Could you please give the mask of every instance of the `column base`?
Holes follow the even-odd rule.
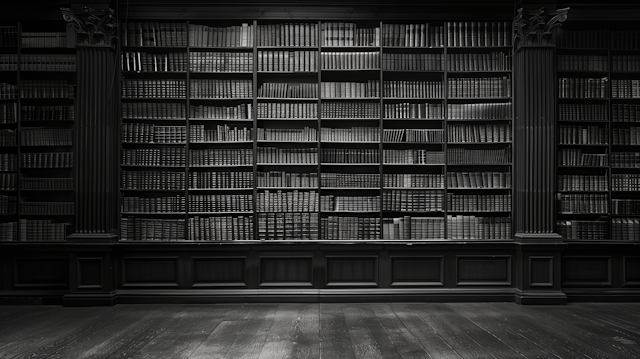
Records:
[[[563,243],[563,237],[556,233],[516,233],[515,238],[516,242],[521,243],[533,243],[537,244],[558,243]]]
[[[102,243],[106,244],[111,243],[117,243],[118,239],[117,235],[113,233],[73,233],[67,237],[67,243]]]

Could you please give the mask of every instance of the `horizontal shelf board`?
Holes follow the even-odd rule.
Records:
[[[378,214],[381,212],[379,211],[359,211],[355,210],[347,211],[324,211],[324,210],[320,212],[324,214],[348,214],[352,213],[359,214]]]
[[[122,73],[126,75],[137,74],[146,74],[144,75],[151,74],[185,74],[188,72],[186,71],[139,71],[123,70]]]
[[[231,164],[227,165],[190,165],[187,167],[192,168],[252,168],[253,164],[244,165],[240,165]]]
[[[158,142],[121,142],[122,144],[129,145],[151,145],[156,146],[161,145],[159,146],[172,145],[185,145],[188,143],[184,142],[168,142],[164,143]]]
[[[183,169],[184,171],[185,165],[179,166],[156,165],[140,165],[124,164],[119,165],[122,167],[132,167],[149,168],[168,169]]]
[[[445,188],[443,187],[384,187],[381,189],[386,190],[445,190]]]
[[[220,214],[225,215],[230,214],[228,215],[244,214],[251,215],[255,212],[251,211],[234,211],[214,212],[191,212],[191,211],[187,213],[190,215],[207,215],[211,214],[220,215]]]
[[[344,100],[380,100],[381,97],[377,97],[372,96],[368,97],[321,97],[320,99],[323,101]]]
[[[569,190],[565,191],[558,191],[558,193],[608,193],[610,192],[605,190],[603,191],[574,191]]]
[[[189,49],[194,50],[220,50],[235,51],[244,50],[248,52],[252,51],[254,47],[252,46],[231,47],[211,46],[189,46]]]
[[[640,100],[640,97],[612,97],[611,100],[616,100],[614,101],[623,100]]]
[[[447,73],[454,74],[507,74],[512,72],[512,70],[447,70]]]
[[[615,194],[615,193],[626,194],[640,194],[640,189],[635,189],[637,190],[612,190],[611,192]]]
[[[194,74],[253,74],[253,71],[196,71],[190,70],[189,73]]]
[[[180,193],[185,191],[185,189],[176,189],[172,190],[160,189],[136,189],[124,188],[119,189],[122,191],[135,192],[153,192],[172,193]]]
[[[447,142],[447,144],[462,145],[490,145],[507,144],[511,144],[514,142],[510,141],[504,141],[502,142]]]
[[[629,147],[635,147],[637,148],[640,144],[613,144],[611,146]]]
[[[25,192],[72,192],[75,190],[71,189],[20,189],[20,191]],[[2,190],[5,191],[12,191],[10,190]]]
[[[640,169],[640,166],[630,167],[611,166],[612,169],[618,169],[631,170],[635,170]],[[604,167],[607,168],[609,167]]]
[[[579,119],[575,120],[567,119],[559,119],[558,122],[577,123],[585,122],[590,123],[609,123],[609,121],[607,120],[589,120]]]
[[[583,101],[608,101],[609,99],[610,98],[591,97],[582,97],[578,98],[570,97],[559,97],[558,100],[571,100],[576,101],[574,100]]]
[[[444,121],[447,119],[443,118],[382,118],[383,121]]]
[[[122,120],[144,120],[163,121],[186,121],[186,118],[140,118],[126,117],[122,117]]]
[[[446,72],[446,70],[415,70],[395,69],[383,69],[382,71],[385,73],[427,73],[442,74]]]
[[[511,49],[511,46],[478,46],[480,45],[474,46],[452,46],[450,45],[446,48],[453,49],[481,49],[479,50],[486,49]]]
[[[598,212],[583,213],[577,212],[558,212],[558,214],[565,215],[596,215],[601,216],[610,215],[610,213]]]
[[[317,97],[311,98],[298,98],[278,97],[257,97],[258,101],[262,100],[275,101],[290,101],[311,102],[315,102],[319,99]]]
[[[446,211],[442,210],[424,211],[404,210],[384,210],[381,212],[388,213],[403,213],[422,214],[426,214],[435,213],[442,214]]]
[[[412,166],[416,167],[421,166],[442,166],[446,165],[444,163],[438,164],[412,164],[394,163],[381,163],[382,165],[387,166]]]
[[[155,96],[151,97],[123,97],[120,99],[125,100],[136,100],[140,101],[153,100],[164,100],[181,101],[185,101],[187,97],[163,97]]]
[[[557,72],[560,74],[568,73],[579,74],[590,74],[601,75],[599,76],[605,75],[609,73],[609,71],[605,70],[574,70],[568,69],[570,70],[558,70]]]
[[[455,97],[451,96],[453,97],[448,97],[449,100],[471,100],[475,101],[482,100],[510,100],[513,98],[509,97],[500,96],[490,97]]]
[[[253,119],[227,119],[207,118],[197,118],[193,117],[195,118],[189,118],[189,121],[212,121],[231,122],[253,122]]]
[[[177,50],[183,50],[185,53],[188,47],[184,46],[144,46],[142,45],[136,46],[124,45],[126,46],[122,46],[122,49],[130,50],[135,49],[147,49],[145,50],[154,49]]]
[[[259,190],[274,190],[272,189],[279,190],[318,190],[318,187],[287,187],[283,186],[273,187],[268,187],[258,186],[260,187],[255,187]]]
[[[199,192],[218,191],[252,191],[254,187],[247,187],[245,188],[188,188],[189,193],[190,192]]]
[[[305,74],[309,75],[313,74],[317,75],[319,71],[276,71],[262,70],[258,70],[257,73],[260,74],[290,74],[305,75]]]
[[[255,165],[262,166],[275,165],[282,166],[280,165],[293,166],[316,166],[319,164],[317,163],[258,163]]]
[[[487,122],[504,121],[512,121],[512,119],[510,118],[506,118],[486,119],[473,119],[469,118],[467,119],[447,119],[447,122],[476,122],[483,121]]]
[[[485,213],[483,214],[490,213],[500,213],[502,214],[507,213],[511,213],[511,211],[510,210],[500,211],[491,211],[471,210],[467,211],[451,210],[447,210],[447,213],[459,214],[462,213]]]
[[[452,190],[511,190],[511,187],[503,187],[499,188],[491,187],[479,187],[475,188],[469,187],[447,187],[447,189]]]
[[[600,169],[608,169],[611,167],[607,166],[590,166],[572,165],[559,165],[558,168],[574,168],[572,169],[579,168],[583,168]]]
[[[381,142],[377,141],[332,141],[322,140],[319,142],[323,143],[327,143],[346,144],[378,144]]]
[[[189,100],[205,100],[210,101],[208,100],[217,101],[239,100],[242,101],[252,101],[254,97],[224,97],[219,98],[201,97],[190,97]]]
[[[48,213],[44,214],[40,213],[20,213],[20,216],[47,216],[68,217],[76,215],[74,213],[68,214],[56,214]]]
[[[370,45],[360,45],[362,46],[354,45],[321,45],[321,49],[324,50],[353,50],[351,49],[360,50],[380,50],[380,46]]]
[[[511,163],[495,163],[477,164],[454,164],[448,163],[447,166],[510,166],[513,164]]]
[[[324,163],[324,162],[319,165],[326,166],[380,166],[381,163]]]
[[[560,146],[581,146],[598,147],[607,147],[610,145],[608,144],[573,144],[563,143],[559,143]]]
[[[22,145],[19,147],[27,147],[31,148],[38,147],[71,147],[74,145],[72,144],[44,144],[42,145]],[[14,146],[0,146],[1,147],[16,147]]]
[[[252,141],[196,141],[198,142],[195,141],[191,142],[188,143],[192,144],[251,144],[254,142]]]
[[[121,215],[185,215],[188,213],[186,212],[121,212]],[[193,212],[188,212],[191,213],[195,213]]]
[[[256,120],[268,120],[287,121],[318,121],[319,118],[316,117],[312,118],[269,118],[261,117]]]
[[[282,45],[278,46],[276,45],[272,46],[264,45],[255,46],[260,50],[265,49],[274,49],[283,50],[288,49],[301,50],[299,49],[306,50],[317,50],[319,46],[290,46]]]
[[[372,71],[378,72],[382,69],[378,68],[358,69],[327,69],[321,68],[320,71],[323,72],[374,72]]]
[[[383,99],[386,100],[423,100],[427,101],[432,100],[438,100],[438,101],[446,99],[443,97],[390,97],[384,96]]]
[[[309,144],[309,143],[313,144],[317,144],[319,142],[317,141],[285,141],[267,140],[258,140],[255,142],[262,143],[294,143]]]
[[[73,166],[68,166],[66,167],[20,167],[21,170],[54,170],[69,169],[73,169]]]
[[[384,144],[406,144],[425,145],[441,145],[445,143],[443,142],[421,142],[411,141],[398,142],[390,141],[381,142]]]

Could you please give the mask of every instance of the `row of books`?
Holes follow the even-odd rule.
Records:
[[[378,188],[380,185],[380,174],[376,173],[331,173],[321,172],[321,187],[346,188]]]
[[[366,51],[344,52],[324,51],[320,53],[321,61],[321,70],[380,70],[380,52],[376,51]]]
[[[68,230],[72,225],[69,223],[63,223],[53,222],[52,220],[34,219],[20,219],[20,241],[65,241]]]
[[[405,102],[401,103],[384,103],[384,117],[388,119],[440,119],[444,118],[443,105],[440,103],[412,103]]]
[[[320,114],[322,118],[380,118],[380,107],[379,103],[367,102],[322,102],[320,110]]]
[[[17,212],[17,205],[18,201],[16,196],[0,195],[0,214],[16,214]]]
[[[447,215],[447,239],[452,240],[505,240],[512,239],[512,219],[509,217],[483,217],[471,215]]]
[[[5,191],[13,191],[17,189],[17,177],[16,173],[0,173],[0,190]]]
[[[223,142],[231,142],[252,141],[253,137],[253,129],[245,127],[239,128],[237,126],[231,127],[227,125],[217,125],[212,129],[208,129],[203,125],[193,124],[189,126],[189,139],[191,143]]]
[[[4,83],[0,83],[0,100],[15,99],[17,99],[18,95],[18,87],[19,86],[7,83],[2,82]]]
[[[447,127],[447,138],[449,142],[481,142],[483,143],[512,142],[512,128],[510,123],[504,123],[502,124],[449,124]]]
[[[121,175],[121,189],[140,189],[144,190],[148,189],[165,190],[181,190],[185,188],[185,172],[180,172],[168,171],[164,170],[160,171],[138,171],[122,170]]]
[[[636,79],[613,79],[611,82],[611,97],[615,99],[618,98],[640,98],[640,80]]]
[[[12,241],[16,241],[18,237],[18,227],[17,222],[2,222],[0,225],[0,242]],[[3,47],[4,40],[0,40],[0,47]],[[0,33],[4,30],[0,27]]]
[[[257,147],[256,160],[258,164],[275,164],[279,163],[284,164],[318,164],[318,148],[288,148],[266,147]],[[251,159],[249,163],[251,165]]]
[[[576,49],[584,48],[585,49],[599,49],[608,48],[609,44],[609,34],[607,30],[603,29],[575,30],[560,29],[556,38],[556,43],[559,48]]]
[[[57,177],[44,178],[42,177],[20,177],[20,190],[47,191],[69,191],[73,190],[73,178]]]
[[[558,165],[563,166],[594,166],[599,167],[604,166],[608,166],[608,158],[609,156],[605,153],[583,153],[583,150],[579,148],[562,148],[558,150]]]
[[[612,55],[612,71],[627,72],[640,72],[640,55]]]
[[[609,140],[609,132],[607,127],[592,125],[587,126],[569,125],[558,125],[559,133],[559,144],[608,144]],[[615,136],[615,129],[614,134]]]
[[[188,212],[205,212],[209,213],[230,212],[238,212],[253,211],[253,196],[249,194],[204,194],[198,195],[190,194],[188,197]]]
[[[615,199],[615,198],[611,200],[612,212],[612,214],[635,215],[640,214],[640,199]]]
[[[608,110],[604,103],[602,104],[574,104],[560,103],[558,106],[558,110],[559,120],[566,121],[607,121],[608,117]],[[614,110],[616,105],[613,105]]]
[[[176,195],[172,196],[150,197],[123,196],[121,201],[122,205],[121,212],[128,213],[178,213],[185,212],[185,197],[180,195]]]
[[[257,193],[256,204],[256,212],[317,212],[320,208],[320,197],[318,191],[300,191],[296,190],[290,191],[274,190],[265,190]]]
[[[640,168],[640,152],[619,152],[615,151],[611,153],[611,166],[615,168]]]
[[[601,99],[608,97],[608,87],[609,81],[607,77],[597,78],[575,78],[561,77],[559,80],[559,98],[564,99],[602,98]]]
[[[444,175],[439,173],[385,173],[383,176],[383,187],[391,187],[412,188],[419,187],[440,188],[444,188]]]
[[[143,218],[130,216],[120,218],[120,240],[125,241],[175,241],[185,239],[185,219],[171,219],[149,218]]]
[[[449,53],[447,56],[447,69],[450,71],[510,71],[512,68],[512,58],[510,54],[503,52],[492,52],[490,53],[466,53],[462,54],[458,53]]]
[[[468,47],[511,46],[512,32],[513,28],[510,22],[497,21],[481,22],[465,21],[467,22],[457,21],[449,21],[447,25],[448,46],[453,47]]]
[[[63,80],[22,80],[20,87],[20,98],[73,98],[75,94],[73,85],[67,81]]]
[[[444,164],[444,151],[434,151],[419,149],[383,149],[383,163],[386,164]]]
[[[382,53],[382,69],[386,71],[443,71],[444,67],[444,56],[440,53]],[[448,68],[451,70],[458,70],[453,67],[453,63],[450,62]],[[454,61],[450,56],[449,61]]]
[[[51,152],[47,153],[22,153],[21,162],[21,168],[68,168],[73,167],[73,152]]]
[[[380,163],[379,149],[363,148],[322,148],[320,160],[323,163],[335,163],[364,164],[368,163],[373,164]]]
[[[191,105],[189,109],[189,117],[197,119],[230,119],[234,120],[239,119],[251,119],[253,115],[252,110],[252,104],[239,104],[234,106],[223,106],[201,105]]]
[[[558,176],[557,185],[558,191],[608,191],[608,180],[606,176],[602,175],[590,175],[568,174],[560,174]]]
[[[190,29],[187,28],[187,24],[183,22],[177,23],[153,22],[126,22],[120,26],[122,33],[120,38],[123,46],[187,46],[187,36]]]
[[[608,236],[608,221],[602,220],[557,220],[557,227],[558,233],[562,236],[564,240],[606,240]]]
[[[640,35],[640,31],[636,30],[611,30],[611,45],[612,49],[621,50],[636,50],[640,48],[639,43]]]
[[[415,81],[393,80],[383,81],[383,96],[397,98],[411,98],[430,99],[443,98],[443,81]]]
[[[332,195],[322,195],[320,199],[320,210],[324,212],[380,212],[380,196],[356,196],[348,195],[350,196]]]
[[[444,130],[440,129],[411,129],[383,129],[383,142],[409,142],[432,143],[444,143]]]
[[[56,202],[22,201],[20,204],[20,210],[22,214],[43,215],[74,215],[74,202]]]
[[[608,57],[605,55],[597,55],[591,54],[587,55],[577,54],[558,54],[558,71],[608,71],[608,65],[607,67]]]
[[[511,146],[500,149],[488,149],[474,150],[462,148],[448,148],[446,155],[447,155],[447,164],[510,164],[512,160]]]
[[[318,115],[318,107],[317,103],[292,103],[270,102],[258,102],[256,109],[256,116],[259,118],[279,118],[288,119],[301,118],[316,119]]]
[[[186,80],[182,79],[145,80],[135,79],[122,79],[122,96],[125,98],[185,98],[187,93]],[[197,79],[193,79],[190,85],[194,86],[194,83],[198,81]]]
[[[253,188],[254,182],[252,172],[240,171],[221,171],[217,172],[209,171],[190,171],[189,176],[188,189],[206,189]],[[256,180],[259,184],[261,173],[257,173]]]
[[[447,172],[446,177],[447,187],[451,189],[471,188],[476,189],[507,189],[511,188],[512,176],[512,172],[503,172],[486,171],[482,172]]]
[[[640,105],[630,104],[611,104],[612,116],[612,122],[640,122]]]
[[[612,174],[611,179],[611,185],[612,191],[631,191],[635,192],[640,191],[640,174]]]
[[[276,83],[271,83],[265,82],[260,85],[257,96],[260,98],[305,98],[318,99],[318,87],[316,83],[288,83],[284,82]]]
[[[225,27],[219,26],[209,26],[205,25],[189,24],[189,46],[196,47],[252,47],[254,43],[254,25],[247,23],[243,23],[240,25],[234,25]]]
[[[3,129],[1,130],[0,131],[0,146],[16,146],[16,132],[15,130],[7,129]]]
[[[18,30],[16,26],[0,26],[0,48],[4,48],[17,47],[18,45]]]
[[[335,128],[321,127],[320,132],[322,141],[336,141],[340,142],[363,141],[369,141],[378,142],[380,139],[380,129],[377,127],[363,127],[341,128]],[[386,134],[387,130],[384,130]]]
[[[0,153],[0,171],[6,172],[7,171],[16,171],[18,163],[17,158],[17,154],[7,153]]]
[[[196,167],[220,166],[237,165],[245,165],[249,166],[253,164],[253,149],[222,148],[210,148],[206,149],[189,150],[189,165]]]
[[[423,217],[403,216],[394,218],[382,218],[382,237],[386,240],[422,240],[445,239],[445,220],[441,217]]]
[[[189,70],[193,72],[253,72],[253,54],[245,52],[191,52],[189,55]],[[179,70],[183,72],[187,70]]]
[[[320,93],[322,98],[348,98],[371,97],[380,97],[380,82],[377,80],[368,80],[365,82],[341,82],[323,81],[320,85]],[[385,91],[389,84],[385,81]]]
[[[21,54],[19,58],[17,54],[0,54],[0,70],[5,71],[17,71],[19,67],[19,71],[36,71],[59,72],[75,72],[76,68],[76,55],[60,54]]]
[[[258,233],[258,240],[318,240],[318,214],[305,212],[288,212],[284,213],[280,212],[277,213],[270,212],[266,213],[257,213]]]
[[[75,115],[75,107],[72,105],[24,105],[20,107],[20,117],[21,121],[74,121]]]
[[[439,212],[443,211],[445,202],[444,191],[438,190],[384,190],[382,198],[384,211],[404,211],[427,212]]]
[[[24,146],[68,146],[72,145],[73,139],[73,132],[69,129],[24,129],[24,127],[20,133],[21,143]]]
[[[164,102],[122,102],[121,105],[123,118],[139,119],[186,119],[187,114],[185,105],[184,103]],[[195,116],[197,113],[198,107],[192,106],[191,108]]]
[[[616,240],[633,241],[638,241],[638,238],[640,238],[640,218],[612,218],[612,239]]]
[[[303,128],[257,128],[257,141],[269,141],[292,142],[294,141],[299,142],[306,142],[317,141],[318,137],[316,128],[305,127]]]
[[[0,124],[5,124],[16,123],[18,118],[17,103],[0,103]]]
[[[380,218],[376,218],[349,216],[327,216],[320,219],[321,236],[322,240],[377,240],[382,239],[381,226],[381,222]]]
[[[321,28],[321,34],[322,46],[331,47],[348,47],[371,46],[380,46],[380,28],[378,27],[365,26],[359,27],[358,24],[350,22],[323,22]]]
[[[631,127],[629,128],[616,128],[612,129],[612,144],[617,145],[640,145],[640,127]]]
[[[256,186],[261,187],[289,187],[293,188],[298,187],[318,187],[318,172],[308,173],[297,173],[278,171],[262,171],[256,173]],[[251,175],[250,171],[248,175]]]
[[[512,102],[492,103],[463,103],[459,104],[455,103],[448,103],[447,108],[448,118],[453,120],[460,119],[483,120],[510,119],[513,117],[512,113],[513,109]]]
[[[121,164],[131,166],[155,166],[184,167],[186,163],[186,149],[184,146],[180,147],[163,147],[157,148],[136,148],[132,149],[126,148],[121,149]]]
[[[254,240],[253,216],[223,216],[205,217],[195,216],[189,218],[187,222],[189,232],[189,239],[195,241],[226,241],[249,240]]]
[[[257,52],[257,72],[317,72],[318,68],[317,51],[307,50],[261,50]]]
[[[601,214],[609,213],[608,196],[604,194],[562,194],[558,194],[558,212],[565,214],[592,214],[603,213]]]
[[[252,80],[236,79],[192,79],[190,82],[190,97],[194,99],[227,98],[251,98],[253,95],[253,87]]]
[[[507,76],[503,76],[501,77],[471,78],[448,78],[448,97],[453,98],[460,97],[464,98],[505,97],[511,97],[512,93],[511,82],[511,78]]]
[[[27,48],[34,48],[38,47],[45,48],[60,48],[69,47],[68,45],[67,32],[29,32],[23,31],[21,34],[21,43],[22,47]]]
[[[459,212],[504,212],[511,211],[511,207],[512,199],[511,194],[465,194],[447,193],[447,207],[448,211]]]
[[[186,126],[160,126],[155,124],[137,123],[122,123],[121,138],[124,143],[165,143],[169,144],[174,143],[186,143],[187,135]]]
[[[257,46],[306,46],[317,47],[319,43],[318,38],[318,23],[280,23],[276,24],[257,24]]]
[[[121,53],[121,61],[122,71],[139,72],[182,72],[187,71],[187,54],[178,52],[170,53],[157,53],[135,52],[125,52],[127,51]],[[191,58],[201,53],[190,53],[189,69],[192,71],[197,71],[193,67]]]

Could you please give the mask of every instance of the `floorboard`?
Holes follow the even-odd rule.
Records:
[[[176,305],[171,304],[119,305],[113,307],[69,308],[54,306],[2,307],[0,311],[0,358],[130,358],[134,359],[171,358],[197,359],[202,358],[251,359],[322,358],[390,359],[408,358],[640,358],[640,303],[574,303],[562,306],[523,306],[512,303],[391,303],[379,304],[335,303],[313,304],[275,303],[259,304]]]

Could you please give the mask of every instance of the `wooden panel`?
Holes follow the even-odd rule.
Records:
[[[283,285],[312,286],[312,257],[304,256],[306,257],[264,257],[260,258],[260,286],[279,286]]]
[[[624,273],[624,277],[623,281],[625,286],[640,286],[640,257],[625,256],[623,259]]]
[[[429,256],[427,257],[391,257],[392,265],[392,286],[440,286],[444,285],[444,256]]]
[[[77,277],[78,289],[103,289],[103,274],[102,267],[103,263],[102,258],[99,257],[95,258],[77,258]]]
[[[585,256],[583,257],[563,257],[562,267],[563,285],[598,286],[607,286],[611,285],[611,256]]]
[[[19,258],[15,260],[15,287],[43,287],[51,288],[68,287],[68,260],[65,258]]]
[[[238,257],[232,256],[227,257],[193,257],[193,287],[198,287],[239,286],[246,286],[246,272],[245,267],[246,257],[242,256]]]
[[[124,287],[178,287],[177,281],[178,275],[178,257],[157,257],[153,258],[122,258],[122,282]]]
[[[361,257],[351,257],[327,256],[327,286],[378,286],[378,271],[377,256]]]
[[[497,255],[495,256],[456,256],[457,264],[457,285],[511,285],[511,255]]]
[[[533,287],[553,287],[553,256],[529,256],[530,286]]]

